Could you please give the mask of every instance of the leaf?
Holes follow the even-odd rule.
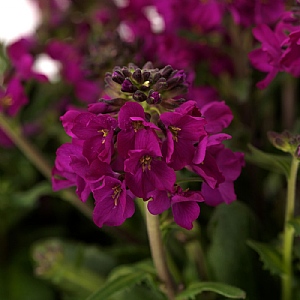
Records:
[[[24,192],[19,192],[14,195],[13,200],[13,205],[15,205],[21,208],[22,207],[23,208],[32,207],[39,198],[44,195],[48,195],[52,193],[53,192],[51,186],[49,182],[39,182],[41,183],[35,185],[33,188],[28,190]]]
[[[179,300],[194,299],[196,295],[200,294],[203,292],[213,292],[219,294],[228,298],[237,299],[245,299],[246,297],[246,293],[242,290],[238,288],[223,283],[215,282],[195,282],[197,283],[192,283],[187,289],[176,296],[176,300]]]
[[[210,220],[208,228],[208,236],[211,242],[207,250],[207,266],[210,280],[224,283],[239,287],[246,291],[248,299],[257,299],[259,291],[257,281],[253,280],[259,270],[259,266],[255,264],[258,260],[255,254],[247,245],[247,240],[256,238],[257,234],[257,221],[253,213],[246,205],[239,201],[235,201],[229,205],[222,204],[215,208],[215,210]]]
[[[260,258],[264,265],[264,268],[268,270],[273,274],[282,275],[283,273],[283,265],[282,258],[280,254],[276,249],[275,247],[262,243],[250,240],[246,243],[259,254]]]
[[[291,161],[291,157],[283,155],[277,155],[269,153],[264,152],[258,149],[251,145],[248,145],[249,149],[250,149],[251,153],[246,154],[246,160],[258,166],[267,170],[279,173],[284,175],[287,177],[289,176],[290,170]]]
[[[38,276],[55,284],[62,291],[72,294],[72,296],[80,296],[80,299],[83,299],[98,289],[104,282],[104,277],[115,265],[114,260],[108,255],[93,246],[88,246],[81,243],[77,243],[65,242],[58,239],[47,239],[36,244],[33,248],[33,258],[35,262],[35,271]]]
[[[122,291],[131,287],[137,284],[146,279],[148,275],[144,272],[140,270],[141,271],[135,271],[137,270],[133,269],[131,271],[122,275],[115,277],[111,280],[107,281],[99,290],[94,293],[89,297],[85,300],[99,300],[108,299],[115,294],[120,291]]]
[[[295,235],[300,236],[300,217],[295,217],[297,218],[294,218],[288,222],[289,225],[290,223],[291,227],[292,225],[295,231]]]

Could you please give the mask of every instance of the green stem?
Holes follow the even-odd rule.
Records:
[[[299,162],[294,156],[292,160],[290,174],[287,183],[287,194],[285,216],[284,234],[283,243],[283,261],[284,273],[282,277],[282,300],[291,300],[292,292],[292,280],[293,276],[292,267],[292,254],[294,235],[294,228],[289,225],[289,221],[294,217],[295,197],[296,184],[297,174]]]
[[[174,284],[169,271],[167,264],[165,251],[162,240],[162,234],[161,236],[159,217],[158,215],[152,215],[146,208],[146,220],[148,236],[152,258],[159,277],[164,286],[163,285],[164,290],[167,295],[169,300],[175,300],[175,289]]]
[[[19,149],[27,158],[47,179],[51,180],[52,167],[38,150],[23,136],[19,127],[14,124],[2,113],[0,113],[0,127],[5,133],[14,143]],[[68,201],[74,206],[78,209],[86,216],[91,219],[92,215],[92,209],[84,203],[80,201],[74,192],[70,190],[65,190],[60,193],[64,199]]]

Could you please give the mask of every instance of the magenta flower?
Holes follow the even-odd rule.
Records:
[[[93,190],[93,194],[95,199],[95,206],[93,214],[93,219],[95,223],[98,227],[102,227],[103,225],[114,226],[118,226],[122,224],[126,219],[132,216],[135,210],[134,203],[133,199],[129,192],[126,191],[126,186],[125,181],[121,181],[113,177],[105,176],[103,183],[100,187]]]
[[[221,132],[223,129],[228,127],[231,122],[233,118],[232,112],[231,112],[230,108],[226,105],[224,101],[220,102],[214,101],[216,102],[211,102],[203,106],[200,110],[204,117],[207,122],[206,126],[205,124],[205,129],[209,134],[213,134]]]
[[[86,79],[86,73],[83,69],[83,65],[82,58],[78,52],[76,48],[69,44],[56,40],[49,42],[46,48],[46,52],[51,58],[60,62],[62,66],[61,72],[64,79],[68,82],[73,85],[76,96],[81,100],[85,101],[89,103],[97,101],[99,97],[101,91],[98,83],[90,80]]]
[[[171,191],[176,180],[176,176],[174,170],[168,166],[165,162],[160,159],[159,153],[156,153],[152,150],[144,149],[142,150],[133,150],[129,151],[129,158],[125,160],[124,164],[125,176],[126,181],[127,185],[134,194],[138,197],[145,199],[149,198],[148,193],[149,193],[155,190],[160,190]]]
[[[189,230],[193,228],[193,221],[197,219],[200,213],[200,208],[197,202],[201,202],[205,200],[204,199],[200,192],[192,191],[183,191],[180,186],[176,186],[172,193],[165,191],[160,191],[156,190],[150,193],[152,199],[149,200],[147,205],[149,212],[155,215],[160,214],[164,211],[171,207],[172,207],[172,212],[174,217],[174,221],[180,226]]]
[[[96,159],[89,165],[88,161],[82,154],[82,146],[72,143],[65,143],[58,148],[56,155],[55,166],[52,171],[52,185],[54,192],[69,187],[76,186],[76,192],[78,196],[82,201],[86,201],[93,189],[99,186],[99,183],[104,175],[113,176],[113,173],[109,165]]]
[[[31,52],[36,46],[36,43],[34,39],[30,37],[26,38],[22,38],[9,45],[7,48],[7,52],[11,62],[14,67],[16,72],[16,76],[23,80],[33,79],[32,78],[42,82],[48,81],[48,78],[43,74],[34,71],[33,68],[35,59]]]
[[[72,128],[73,128],[75,124],[74,121],[78,115],[79,116],[81,113],[85,112],[85,110],[79,109],[69,109],[64,115],[60,117],[63,127],[65,131],[69,136],[73,138],[77,138],[77,136],[72,132]]]
[[[81,151],[81,147],[70,143],[67,143],[60,146],[57,151],[56,154],[55,166],[52,171],[52,186],[54,191],[56,191],[73,186],[77,186],[76,192],[78,196],[82,201],[86,201],[91,191],[90,187],[82,177],[75,172],[71,165],[72,159],[76,158],[81,161],[81,166],[85,167],[79,172],[86,172],[88,169],[88,163],[86,159],[82,156]]]
[[[124,158],[127,158],[130,150],[143,149],[144,141],[148,143],[147,147],[157,153],[160,153],[160,141],[155,131],[160,129],[152,123],[145,120],[145,113],[143,107],[139,104],[135,102],[128,102],[121,107],[118,118],[118,123],[121,130],[117,136],[117,147],[119,155]]]
[[[227,6],[233,16],[233,18],[236,23],[246,27],[263,23],[266,24],[274,24],[280,17],[284,11],[284,4],[285,4],[284,0],[263,1],[261,0],[236,0],[228,3]]]
[[[219,145],[214,147],[214,156],[221,172],[225,179],[223,183],[222,181],[216,188],[213,188],[204,182],[202,185],[201,191],[204,197],[207,204],[214,206],[224,202],[228,204],[237,199],[234,190],[234,181],[240,176],[241,170],[245,163],[243,153],[237,152],[232,152],[230,149],[226,148],[222,145]]]
[[[208,184],[212,189],[214,189],[219,186],[219,184],[225,181],[225,179],[218,165],[216,160],[213,156],[209,151],[209,148],[206,148],[206,152],[205,155],[201,155],[202,158],[204,156],[204,158],[202,162],[197,164],[191,164],[190,166],[192,170],[202,178],[203,178],[204,182]]]
[[[281,62],[289,71],[289,72],[295,76],[299,76],[300,74],[300,60],[299,56],[300,44],[300,29],[290,33],[288,37],[284,43],[287,48],[283,54]]]
[[[74,120],[74,125],[71,131],[79,140],[84,140],[83,145],[82,154],[87,158],[90,163],[97,158],[104,162],[110,163],[113,150],[113,144],[114,129],[116,128],[117,124],[116,120],[108,115],[95,115],[91,113],[86,112],[78,115]]]
[[[0,90],[0,111],[4,112],[9,115],[11,116],[15,116],[24,105],[27,104],[28,100],[23,87],[19,79],[15,78],[12,78],[7,85],[6,90]]]
[[[201,137],[206,136],[207,134],[204,128],[206,122],[203,118],[199,117],[193,117],[185,113],[176,112],[180,110],[175,110],[175,112],[166,112],[160,115],[160,119],[164,125],[166,129],[166,134],[167,138],[163,145],[163,150],[166,161],[174,170],[179,170],[191,163],[193,159],[195,150],[195,145]]]
[[[253,34],[256,39],[262,43],[261,48],[253,50],[249,54],[249,58],[254,67],[263,72],[267,72],[268,73],[265,79],[257,83],[257,87],[261,89],[266,88],[275,77],[279,71],[283,70],[281,63],[281,59],[283,51],[281,47],[282,42],[276,34],[265,24],[262,24],[253,29]]]

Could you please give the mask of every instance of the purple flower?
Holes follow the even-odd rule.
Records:
[[[125,181],[121,181],[113,177],[105,176],[103,183],[100,187],[93,190],[93,194],[95,199],[95,206],[93,214],[93,219],[95,223],[98,227],[102,227],[103,225],[114,226],[118,226],[122,224],[126,219],[131,217],[135,210],[133,199],[130,195],[126,190],[126,186]]]
[[[15,78],[12,78],[9,82],[7,86],[5,91],[1,90],[0,91],[0,111],[4,112],[9,115],[11,116],[15,116],[24,105],[28,103],[28,99],[24,91],[24,89],[19,79]]]
[[[36,42],[33,38],[29,37],[30,38],[22,38],[9,45],[7,48],[7,52],[12,64],[15,68],[16,74],[20,79],[25,80],[32,79],[32,78],[42,82],[48,81],[48,78],[43,74],[33,71],[34,62],[34,58],[31,52],[36,46]]]
[[[54,191],[56,191],[73,186],[76,186],[76,192],[78,196],[82,201],[86,201],[90,194],[91,190],[98,186],[104,175],[108,175],[113,176],[113,173],[109,165],[96,159],[89,165],[88,161],[82,154],[82,146],[72,143],[66,143],[59,147],[56,154],[55,166],[52,171],[52,186]]]
[[[86,75],[82,67],[83,64],[82,59],[76,48],[69,44],[56,40],[49,42],[46,48],[46,52],[52,59],[57,60],[61,63],[62,67],[61,71],[62,75],[65,80],[73,85],[76,95],[79,99],[83,100],[89,103],[94,102],[99,99],[100,91],[100,87],[96,82],[85,79]]]
[[[125,160],[124,167],[125,173],[125,177],[127,185],[130,189],[136,196],[144,199],[148,199],[148,193],[156,190],[160,190],[171,191],[176,180],[176,176],[174,170],[168,166],[164,161],[160,160],[159,153],[153,151],[153,150],[144,149],[142,150],[133,150],[129,151],[129,158]]]
[[[60,146],[57,151],[56,154],[55,166],[52,171],[52,186],[54,191],[56,191],[73,186],[77,186],[76,192],[78,196],[82,201],[86,201],[91,191],[90,187],[83,178],[83,177],[78,175],[74,170],[71,165],[72,159],[76,158],[81,161],[82,168],[80,173],[88,171],[88,163],[86,159],[82,156],[81,151],[81,147],[70,143],[67,143]]]
[[[216,160],[212,154],[210,153],[209,148],[206,148],[206,151],[205,156],[202,162],[197,164],[191,164],[190,166],[192,170],[193,171],[201,177],[203,178],[204,182],[205,182],[213,189],[219,186],[220,183],[224,182],[225,178],[220,170]]]
[[[128,102],[121,107],[118,118],[118,123],[121,130],[117,136],[117,147],[119,155],[124,158],[127,158],[130,150],[143,149],[146,142],[148,149],[151,149],[160,155],[161,155],[160,145],[160,141],[155,131],[160,129],[152,123],[145,120],[145,113],[143,107],[139,104],[135,102]]]
[[[148,201],[148,208],[149,212],[155,215],[161,213],[166,210],[171,206],[172,208],[172,212],[174,217],[174,221],[180,226],[189,230],[193,228],[192,222],[197,219],[200,213],[200,208],[197,202],[201,202],[205,200],[204,199],[200,192],[192,191],[183,191],[180,186],[176,186],[172,193],[165,191],[158,191],[156,190],[150,193],[152,199]]]
[[[193,117],[187,114],[183,114],[179,112],[175,111],[176,112],[166,112],[160,115],[160,119],[165,126],[166,130],[167,139],[163,144],[163,151],[165,155],[166,161],[174,170],[179,170],[191,163],[194,155],[195,149],[195,145],[201,137],[206,136],[207,134],[204,128],[206,122],[203,118],[199,117]]]
[[[201,108],[201,112],[207,122],[206,126],[205,124],[205,129],[209,134],[213,134],[221,132],[223,129],[228,127],[231,122],[233,118],[232,112],[231,112],[230,108],[226,105],[224,101],[220,102],[211,102],[205,105]]]
[[[267,24],[272,24],[277,21],[284,11],[284,0],[263,1],[261,0],[236,0],[228,3],[227,6],[232,14],[233,18],[236,23],[246,27],[252,25],[264,23]]]
[[[113,150],[113,142],[114,130],[117,125],[117,121],[108,115],[96,115],[87,112],[79,114],[74,120],[74,125],[71,130],[74,135],[79,139],[84,140],[83,145],[82,154],[87,158],[90,163],[97,158],[104,162],[110,163]]]
[[[237,152],[232,152],[230,149],[226,148],[222,145],[218,145],[213,148],[214,153],[213,154],[216,160],[218,166],[221,172],[225,179],[223,183],[222,181],[216,188],[210,187],[207,183],[203,182],[201,191],[204,197],[207,204],[214,206],[224,202],[228,204],[237,199],[234,190],[234,186],[233,182],[240,176],[241,170],[245,163],[243,153]]]
[[[78,115],[86,111],[78,108],[75,109],[69,109],[64,115],[60,117],[60,119],[62,122],[63,127],[65,131],[69,136],[73,138],[77,138],[77,136],[72,132],[72,128],[73,128],[75,124],[74,121]]]
[[[281,62],[288,70],[291,73],[295,76],[299,76],[300,74],[300,61],[299,57],[300,43],[300,29],[290,33],[287,39],[284,43],[287,47],[285,51],[282,56]]]
[[[262,24],[253,29],[253,34],[256,39],[262,43],[261,48],[253,50],[249,54],[249,58],[254,67],[261,71],[269,73],[268,74],[265,79],[257,83],[257,87],[261,89],[266,88],[275,77],[279,71],[283,70],[281,63],[281,57],[283,52],[281,46],[282,42],[277,34],[271,30],[266,24]]]

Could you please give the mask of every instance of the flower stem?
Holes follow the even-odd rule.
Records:
[[[164,286],[165,293],[167,294],[169,300],[175,300],[175,289],[174,284],[169,271],[167,264],[165,251],[162,240],[162,234],[161,236],[159,217],[158,215],[152,215],[146,208],[146,219],[147,229],[150,246],[151,253],[153,261],[159,277]]]
[[[284,232],[283,243],[283,263],[284,273],[282,276],[282,300],[291,300],[292,292],[292,279],[293,275],[292,268],[292,254],[294,235],[294,227],[290,226],[289,221],[294,217],[295,197],[296,184],[297,174],[299,162],[296,158],[293,157],[291,165],[290,175],[289,175],[287,183],[287,194],[285,216]]]

